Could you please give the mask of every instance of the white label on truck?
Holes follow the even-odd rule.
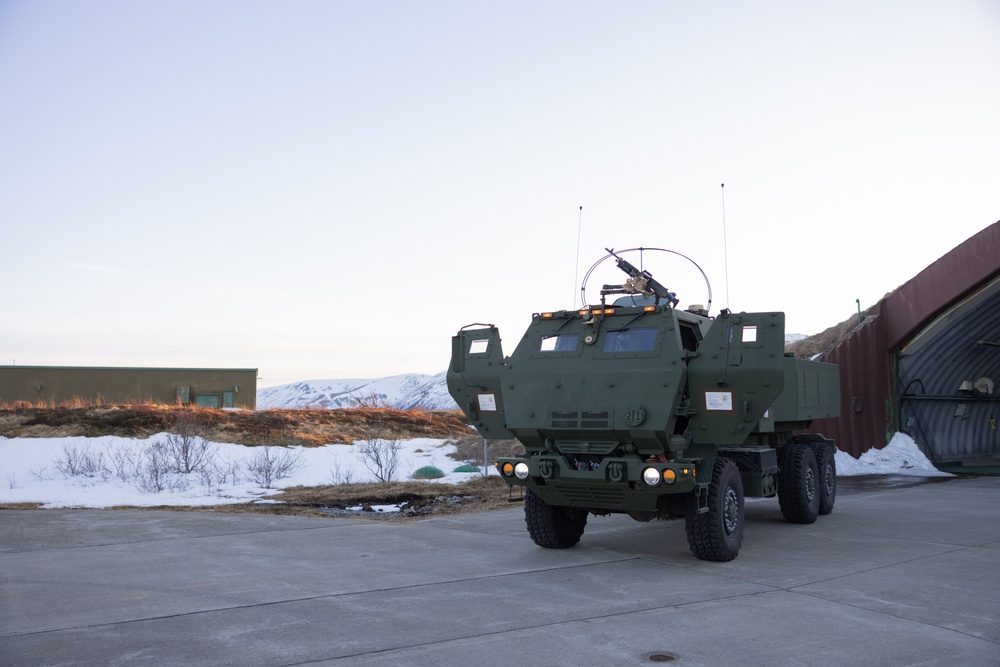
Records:
[[[495,395],[493,394],[479,394],[478,397],[479,408],[483,411],[497,411]]]
[[[705,398],[706,410],[711,411],[733,411],[733,405],[732,392],[714,391],[705,391]]]

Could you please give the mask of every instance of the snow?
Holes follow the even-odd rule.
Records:
[[[868,449],[857,460],[845,452],[838,451],[835,458],[838,477],[880,474],[890,474],[916,476],[952,476],[952,474],[937,470],[921,451],[915,441],[904,433],[896,433],[887,446],[882,449]]]
[[[373,482],[376,476],[363,464],[360,451],[366,443],[360,440],[352,445],[332,444],[321,447],[253,447],[194,439],[194,448],[200,447],[213,454],[202,472],[164,474],[158,485],[150,478],[150,452],[162,450],[179,439],[163,432],[146,439],[123,438],[114,436],[51,438],[0,438],[0,503],[41,503],[44,508],[74,507],[87,508],[105,508],[119,506],[201,506],[264,501],[278,489],[301,485],[312,486],[346,482]],[[434,465],[447,473],[443,478],[420,481],[457,483],[471,478],[479,473],[451,473],[462,463],[448,456],[456,448],[443,439],[417,438],[401,441],[395,482],[406,480],[412,472],[424,466]],[[272,480],[270,489],[252,477],[253,462],[266,453],[274,454],[273,461],[291,460],[297,463],[287,477]],[[73,475],[67,468],[71,458],[82,473]]]
[[[203,473],[165,475],[158,491],[141,470],[136,475],[134,466],[148,460],[148,452],[179,441],[164,432],[143,440],[108,436],[93,438],[0,438],[0,503],[42,503],[43,508],[105,508],[119,506],[203,506],[251,502],[262,503],[277,502],[266,498],[278,489],[301,485],[312,486],[343,482],[372,482],[376,478],[365,466],[359,453],[366,443],[358,440],[353,446],[333,444],[320,447],[266,448],[195,440],[194,444],[213,454]],[[898,432],[883,450],[871,449],[857,460],[841,450],[836,453],[836,464],[839,477],[866,475],[951,476],[935,469],[911,438]],[[451,472],[461,464],[449,456],[455,447],[442,439],[418,438],[401,441],[396,480],[403,480],[423,466],[432,465],[446,472],[445,478],[422,481],[458,483],[478,474]],[[272,480],[271,489],[254,480],[251,470],[255,458],[269,452],[298,463],[286,478]],[[71,457],[77,462],[102,463],[76,475],[64,473]],[[127,462],[132,465],[132,474],[118,473]]]

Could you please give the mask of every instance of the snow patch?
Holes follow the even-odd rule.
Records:
[[[902,433],[896,433],[889,443],[882,449],[870,449],[856,459],[845,452],[837,451],[835,458],[838,477],[884,474],[919,476],[952,476],[952,474],[937,470],[921,451],[913,439]]]

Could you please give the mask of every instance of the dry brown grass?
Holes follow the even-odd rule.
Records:
[[[250,445],[318,446],[333,443],[347,443],[366,438],[375,423],[384,426],[388,436],[403,438],[424,437],[455,438],[467,435],[469,430],[457,412],[402,411],[385,408],[362,408],[335,410],[281,410],[237,411],[149,404],[130,405],[35,407],[0,406],[0,437],[94,437],[106,435],[143,438],[162,432],[177,432],[180,426],[186,433],[217,442],[229,442]]]

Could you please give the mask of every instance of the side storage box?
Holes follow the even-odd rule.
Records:
[[[776,422],[806,422],[816,419],[840,416],[840,393],[839,368],[833,364],[786,357],[784,369],[784,389],[774,404],[772,418]]]

